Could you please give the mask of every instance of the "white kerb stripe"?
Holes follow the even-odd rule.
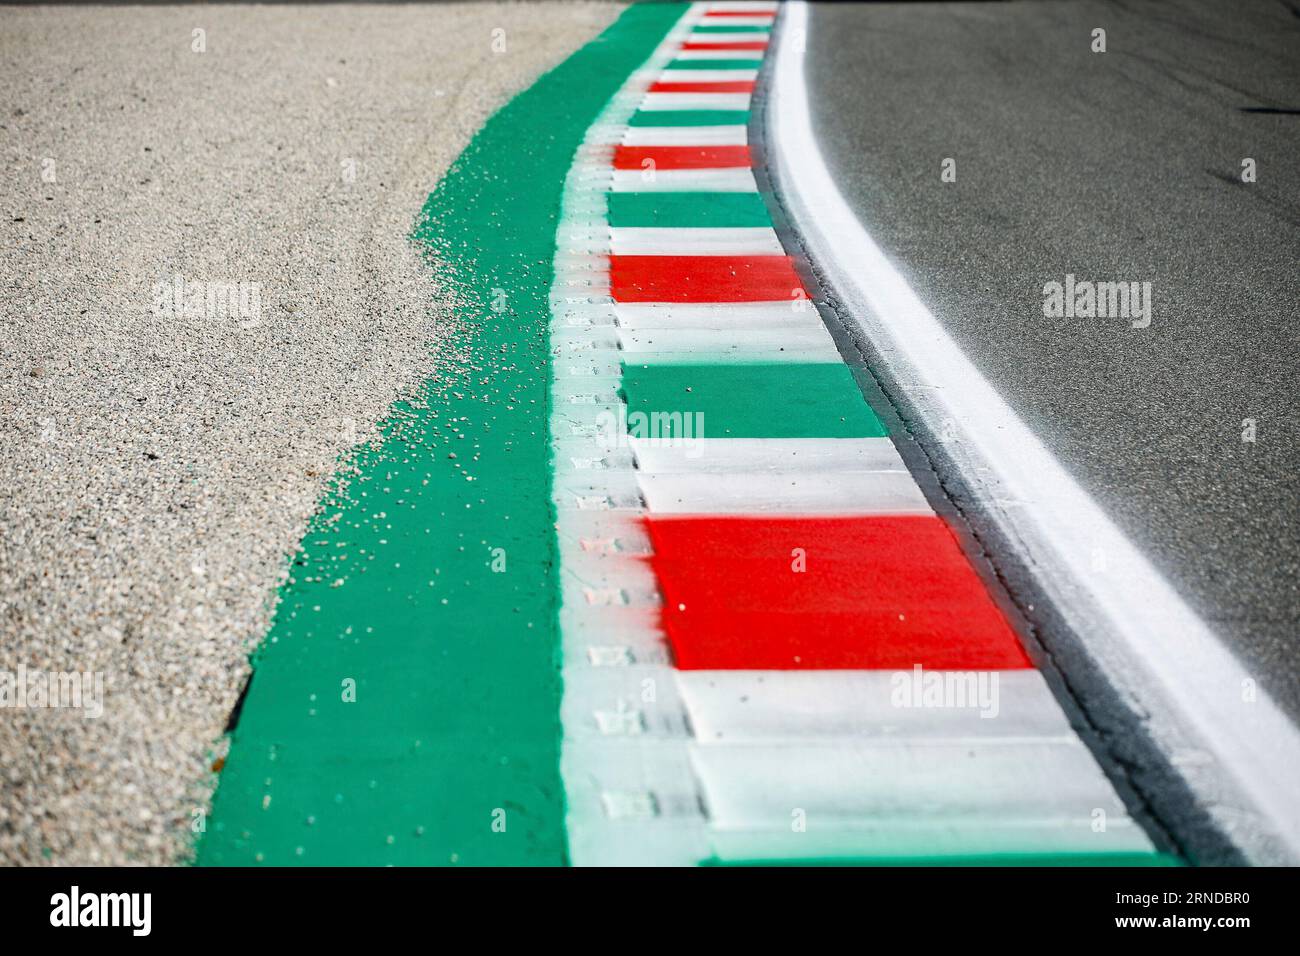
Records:
[[[662,443],[630,438],[629,443],[638,468],[649,473],[747,472],[862,471],[909,473],[890,438],[707,438],[695,441],[691,447],[666,446]]]
[[[717,26],[771,26],[773,22],[772,16],[754,16],[750,17],[734,16],[719,16],[713,17],[707,15],[696,21],[698,25]]]
[[[771,743],[832,738],[898,740],[1072,739],[1074,734],[1040,673],[1034,670],[980,671],[901,670],[751,671],[682,671],[677,674],[678,688],[696,737],[703,744]],[[964,706],[925,706],[914,685],[924,686],[924,680],[962,689]]]
[[[735,168],[682,170],[655,170],[651,179],[645,170],[613,170],[611,178],[612,192],[674,192],[687,191],[710,192],[757,192],[757,185],[751,169],[742,167]]]
[[[687,38],[687,42],[698,43],[710,43],[731,44],[755,42],[762,42],[765,47],[768,43],[768,38],[766,34],[759,32],[712,32],[696,33],[692,32]],[[764,49],[752,49],[748,51],[758,56],[763,55]]]
[[[690,313],[683,315],[667,312],[650,316],[645,323],[638,323],[634,317],[615,321],[614,325],[621,329],[639,333],[670,330],[681,331],[707,331],[724,332],[732,336],[775,331],[799,332],[809,330],[825,330],[824,325],[818,320],[810,317],[805,313],[796,313],[786,310],[777,317],[747,317],[742,314],[721,313],[721,319],[735,319],[729,322],[713,318],[698,320]],[[635,305],[664,304],[660,303],[638,303]]]
[[[676,60],[762,60],[765,51],[761,50],[679,50],[676,55]]]
[[[749,331],[742,336],[729,331],[690,329],[643,329],[617,328],[618,342],[629,363],[641,361],[641,353],[671,354],[676,353],[689,353],[683,360],[699,355],[705,361],[755,353],[779,353],[784,350],[801,354],[821,353],[825,362],[840,362],[841,358],[825,327],[808,327],[800,328],[777,328]]]
[[[785,251],[772,227],[722,228],[709,227],[693,228],[620,227],[611,229],[611,247],[614,255],[781,255]]]
[[[793,832],[788,818],[781,828],[709,827],[708,838],[713,857],[724,862],[860,859],[915,861],[917,857],[942,858],[957,864],[964,859],[992,856],[1139,853],[1151,853],[1151,843],[1133,819],[1107,817],[1105,830],[1098,832],[1091,817],[1074,816],[1031,819],[950,818],[922,819],[893,817],[883,821],[809,822],[806,831]]]
[[[665,70],[658,76],[657,82],[710,82],[751,81],[756,80],[758,70],[751,68],[742,69],[710,69],[688,70],[679,69]]]
[[[622,139],[623,145],[634,146],[720,146],[747,145],[747,125],[736,124],[715,126],[645,127],[628,127]]]
[[[645,94],[640,109],[647,111],[711,110],[749,110],[751,95],[747,93],[717,93],[654,92]]]
[[[690,788],[692,779],[686,745],[677,741],[635,741],[623,737],[572,739],[566,736],[561,753],[561,771],[566,787],[566,832],[571,860],[575,866],[644,865],[691,865],[707,857],[708,852],[703,818],[698,809],[698,795]]]
[[[760,328],[768,324],[779,327],[798,327],[814,324],[822,327],[820,316],[805,299],[773,302],[673,303],[619,303],[612,306],[617,324],[640,329],[657,328],[686,328],[737,329]]]
[[[561,630],[566,689],[562,704],[561,770],[567,808],[565,831],[572,863],[693,864],[708,855],[698,791],[689,768],[684,737],[660,737],[654,754],[643,749],[644,736],[623,736],[622,730],[674,731],[669,715],[663,724],[629,722],[618,711],[620,684],[608,676],[626,668],[669,667],[670,657],[658,624],[660,596],[637,530],[644,506],[632,472],[632,458],[599,419],[626,408],[616,397],[621,376],[616,336],[609,334],[615,314],[609,300],[607,190],[620,180],[609,167],[609,153],[622,137],[647,84],[673,56],[689,26],[679,23],[609,102],[591,126],[565,181],[551,304],[550,342],[556,351],[549,427],[556,461],[551,498],[556,507]]]
[[[744,365],[763,364],[840,364],[842,360],[839,354],[823,347],[807,348],[777,347],[756,348],[736,348],[729,352],[703,353],[686,350],[668,350],[631,354],[625,353],[625,361],[644,367],[657,364],[694,365],[699,366],[717,364]]]
[[[933,511],[909,473],[881,472],[775,473],[771,472],[723,473],[703,471],[696,474],[652,474],[637,472],[637,480],[651,515],[761,515],[768,516],[827,515],[845,516],[930,515]],[[707,434],[707,415],[703,424]]]
[[[580,663],[563,669],[564,697],[561,706],[561,719],[565,734],[571,739],[625,736],[629,737],[686,738],[691,735],[685,708],[676,692],[677,687],[673,670],[662,665],[625,665],[614,668],[584,666]],[[647,700],[643,693],[646,679],[653,681],[656,691],[652,700]]]
[[[696,744],[690,748],[691,762],[703,784],[711,819],[720,827],[790,827],[791,808],[804,808],[810,824],[889,819],[967,821],[1089,820],[1095,809],[1104,809],[1107,818],[1125,818],[1127,813],[1087,750],[1077,740],[1001,741],[991,737],[983,740],[799,741],[786,744],[722,745]]]

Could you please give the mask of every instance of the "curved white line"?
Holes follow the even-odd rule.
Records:
[[[1009,540],[1018,542],[1032,571],[1121,698],[1147,713],[1151,735],[1225,833],[1256,863],[1300,862],[1300,733],[1261,689],[1248,701],[1254,679],[980,375],[849,210],[828,170],[812,131],[804,73],[807,8],[803,2],[787,3],[776,43],[776,61],[767,118],[777,183],[816,263],[825,269],[851,320],[873,344],[926,424],[946,439],[945,446],[985,509]]]

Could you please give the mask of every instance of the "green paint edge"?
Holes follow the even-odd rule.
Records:
[[[561,691],[549,417],[550,359],[547,334],[556,231],[565,176],[589,126],[631,72],[645,61],[687,5],[657,4],[631,7],[607,30],[502,108],[473,139],[426,202],[411,237],[445,265],[438,280],[454,293],[464,331],[442,347],[469,360],[426,383],[418,401],[397,403],[383,425],[379,445],[358,450],[345,492],[327,495],[302,542],[268,636],[253,656],[254,670],[195,860],[200,865],[556,865],[565,863],[564,794],[559,772]],[[504,549],[505,572],[494,572],[495,547]],[[344,681],[355,681],[355,702],[343,701]]]

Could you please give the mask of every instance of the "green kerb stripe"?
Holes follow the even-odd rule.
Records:
[[[676,59],[667,64],[666,69],[671,70],[722,70],[759,69],[762,65],[762,59]]]
[[[631,72],[647,60],[686,5],[633,5],[606,31],[505,106],[477,134],[428,199],[413,232],[438,257],[440,284],[450,292],[462,330],[440,350],[468,358],[442,367],[417,404],[399,404],[383,427],[381,447],[360,452],[347,492],[328,497],[303,540],[270,632],[256,654],[252,679],[197,857],[202,864],[417,865],[562,864],[566,859],[563,788],[559,772],[561,692],[549,413],[549,304],[556,230],[565,176],[588,127]],[[526,161],[520,161],[519,143],[530,143]]]
[[[771,26],[749,25],[695,25],[691,31],[695,33],[736,33],[740,32],[751,33],[771,33]]]
[[[749,110],[665,110],[663,111],[638,111],[631,118],[630,125],[644,127],[681,126],[747,125],[750,117]]]
[[[885,437],[887,431],[864,400],[848,368],[842,364],[639,364],[624,362],[622,388],[629,412],[702,413],[703,436],[710,438],[792,438]]]
[[[708,26],[703,23],[698,23],[692,28],[692,33],[703,34],[772,34],[772,26],[755,26],[753,22],[740,26]]]
[[[614,227],[657,227],[680,228],[699,227],[730,228],[771,226],[771,222],[765,203],[758,193],[696,193],[649,192],[645,193],[610,193],[609,198],[609,224]]]

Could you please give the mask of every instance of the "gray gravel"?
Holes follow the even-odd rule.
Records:
[[[1226,4],[1205,0],[1136,4],[1091,1],[1075,3],[817,5],[810,20],[808,62],[815,134],[847,202],[986,378],[1287,710],[1300,719],[1300,340],[1296,320],[1300,289],[1300,22],[1295,5],[1264,0]],[[1071,273],[1081,279],[1152,281],[1155,307],[1150,328],[1134,330],[1126,320],[1044,318],[1042,287]],[[1257,160],[1257,182],[1245,185],[1239,177],[1244,156]],[[1107,30],[1107,53],[1091,52],[1093,29]],[[941,182],[941,161],[956,159],[956,183]],[[1241,440],[1246,419],[1255,420],[1255,442]]]
[[[105,673],[106,713],[95,721],[70,710],[0,710],[0,861],[8,863],[165,863],[183,859],[192,815],[206,807],[214,749],[247,673],[246,654],[267,627],[277,583],[339,456],[369,436],[391,402],[436,372],[438,342],[455,320],[405,236],[436,179],[494,108],[612,21],[622,8],[610,3],[467,4],[424,6],[0,8],[0,231],[0,671],[26,667]],[[221,307],[192,316],[157,313],[155,283],[257,283],[260,317]],[[505,53],[492,51],[495,28],[505,29]],[[206,52],[193,52],[194,29],[205,30]]]

